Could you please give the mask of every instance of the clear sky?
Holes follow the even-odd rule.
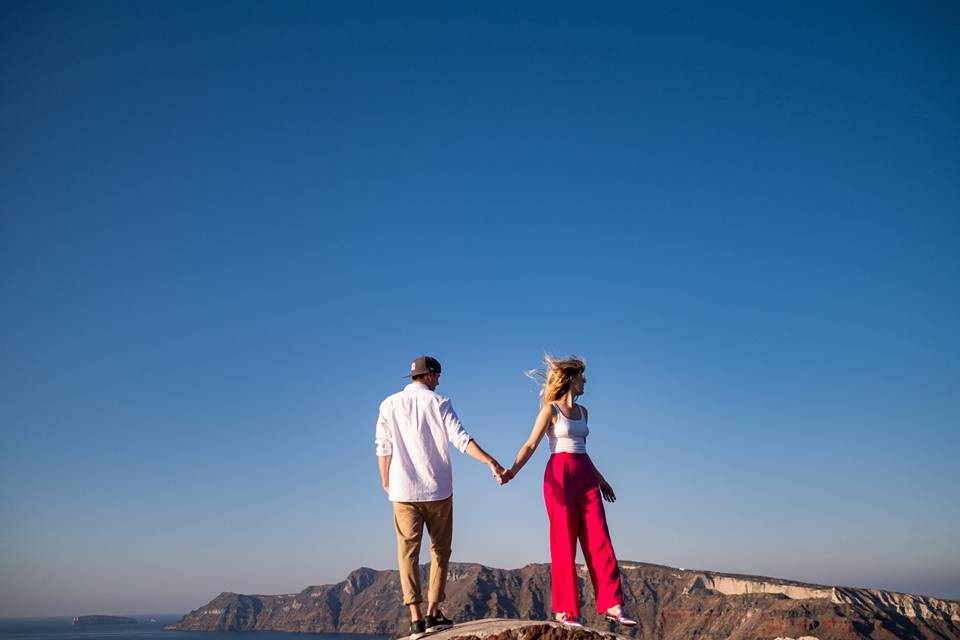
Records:
[[[401,387],[412,356],[429,352],[444,363],[441,385],[480,444],[505,462],[513,458],[537,411],[536,387],[522,375],[547,353],[584,355],[588,362],[591,454],[619,494],[607,515],[620,559],[960,598],[960,339],[960,12],[956,3],[196,2],[4,2],[0,7],[0,288],[0,616],[187,611],[223,592],[284,593],[339,580],[357,566],[395,567],[391,510],[378,485],[373,440],[378,402]],[[481,464],[455,457],[456,523],[453,559],[509,568],[549,559],[541,489],[542,449],[515,482],[499,489]]]

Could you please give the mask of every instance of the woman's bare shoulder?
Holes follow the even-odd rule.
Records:
[[[551,423],[555,421],[556,409],[555,405],[552,403],[545,403],[541,408],[538,414],[538,419],[546,419]]]

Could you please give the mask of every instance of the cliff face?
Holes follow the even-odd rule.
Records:
[[[821,640],[888,639],[960,639],[960,602],[874,590],[807,585],[778,579],[682,570],[652,564],[625,562],[620,564],[626,604],[641,622],[633,631],[619,630],[644,640],[667,640],[696,638],[715,640],[813,636]],[[407,628],[408,615],[402,603],[397,572],[360,568],[336,585],[311,586],[296,594],[258,596],[223,593],[170,628],[178,630],[262,630],[396,634]],[[457,622],[490,618],[548,620],[551,606],[549,564],[532,565],[512,570],[492,569],[479,564],[451,564],[443,612]],[[581,567],[582,610],[587,624],[604,629],[606,625],[593,609],[594,597],[586,571]]]

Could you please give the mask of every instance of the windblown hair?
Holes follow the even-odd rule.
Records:
[[[545,369],[536,369],[526,372],[527,376],[542,384],[541,395],[541,406],[545,405],[560,399],[569,391],[573,379],[585,371],[586,364],[583,358],[573,356],[562,359],[554,357],[548,354],[544,356]]]

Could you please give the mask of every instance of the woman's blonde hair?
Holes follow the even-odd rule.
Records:
[[[569,391],[573,379],[585,372],[586,364],[583,358],[573,356],[561,359],[548,354],[544,356],[545,369],[536,369],[526,372],[526,375],[532,379],[539,381],[542,386],[541,393],[541,406],[546,405],[563,397]]]

